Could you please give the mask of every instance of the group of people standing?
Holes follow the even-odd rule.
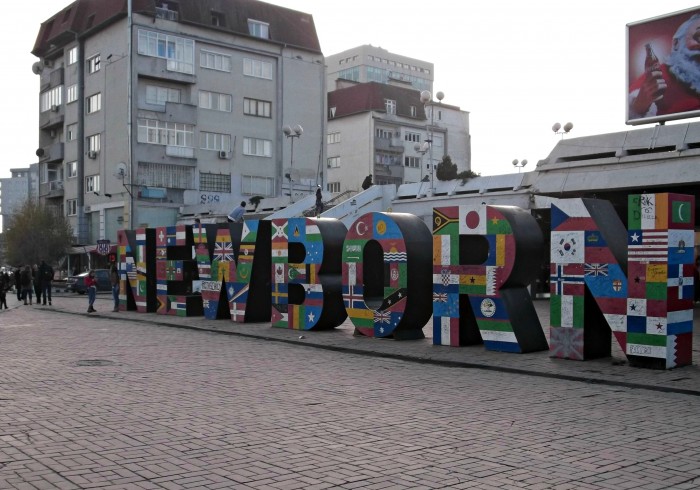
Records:
[[[42,260],[39,266],[35,264],[32,266],[28,264],[22,267],[18,267],[14,272],[14,278],[17,297],[18,301],[23,301],[25,305],[33,305],[33,296],[36,296],[36,304],[51,305],[52,301],[51,290],[54,277],[54,269],[48,264]]]

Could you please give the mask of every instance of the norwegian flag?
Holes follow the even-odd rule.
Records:
[[[365,307],[363,296],[362,292],[356,292],[355,290],[356,286],[348,286],[347,288],[343,288],[347,291],[343,293],[343,298],[346,308],[357,308],[364,309]]]
[[[233,248],[231,242],[215,242],[214,254],[213,259],[216,261],[233,262]]]

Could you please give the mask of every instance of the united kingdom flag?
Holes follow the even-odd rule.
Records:
[[[214,250],[213,260],[218,261],[232,262],[234,260],[233,255],[233,248],[231,242],[216,242]]]

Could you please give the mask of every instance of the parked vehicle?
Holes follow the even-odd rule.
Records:
[[[75,276],[71,276],[66,279],[66,289],[81,294],[85,294],[87,290],[85,283],[85,279],[89,272],[85,272]],[[95,269],[95,276],[97,283],[97,291],[111,291],[111,286],[109,274],[109,269]]]

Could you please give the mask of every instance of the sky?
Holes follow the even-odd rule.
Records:
[[[379,46],[390,52],[434,63],[435,74],[434,91],[445,92],[443,103],[457,106],[469,113],[472,148],[472,170],[483,175],[496,175],[516,172],[512,160],[529,160],[524,172],[534,170],[537,161],[546,158],[560,138],[551,129],[554,123],[574,123],[568,138],[631,130],[625,123],[626,85],[626,24],[691,8],[698,8],[696,4],[678,0],[624,2],[596,0],[564,2],[560,3],[540,0],[478,1],[433,0],[429,2],[409,0],[393,0],[340,2],[329,0],[269,0],[275,4],[312,14],[323,53],[327,56],[364,44]],[[35,0],[28,4],[9,2],[0,21],[1,48],[6,68],[0,81],[5,97],[0,143],[3,153],[0,163],[0,178],[10,177],[9,168],[21,168],[37,161],[35,154],[38,142],[38,77],[32,73],[31,66],[37,60],[30,53],[41,23],[70,3],[66,0]]]

